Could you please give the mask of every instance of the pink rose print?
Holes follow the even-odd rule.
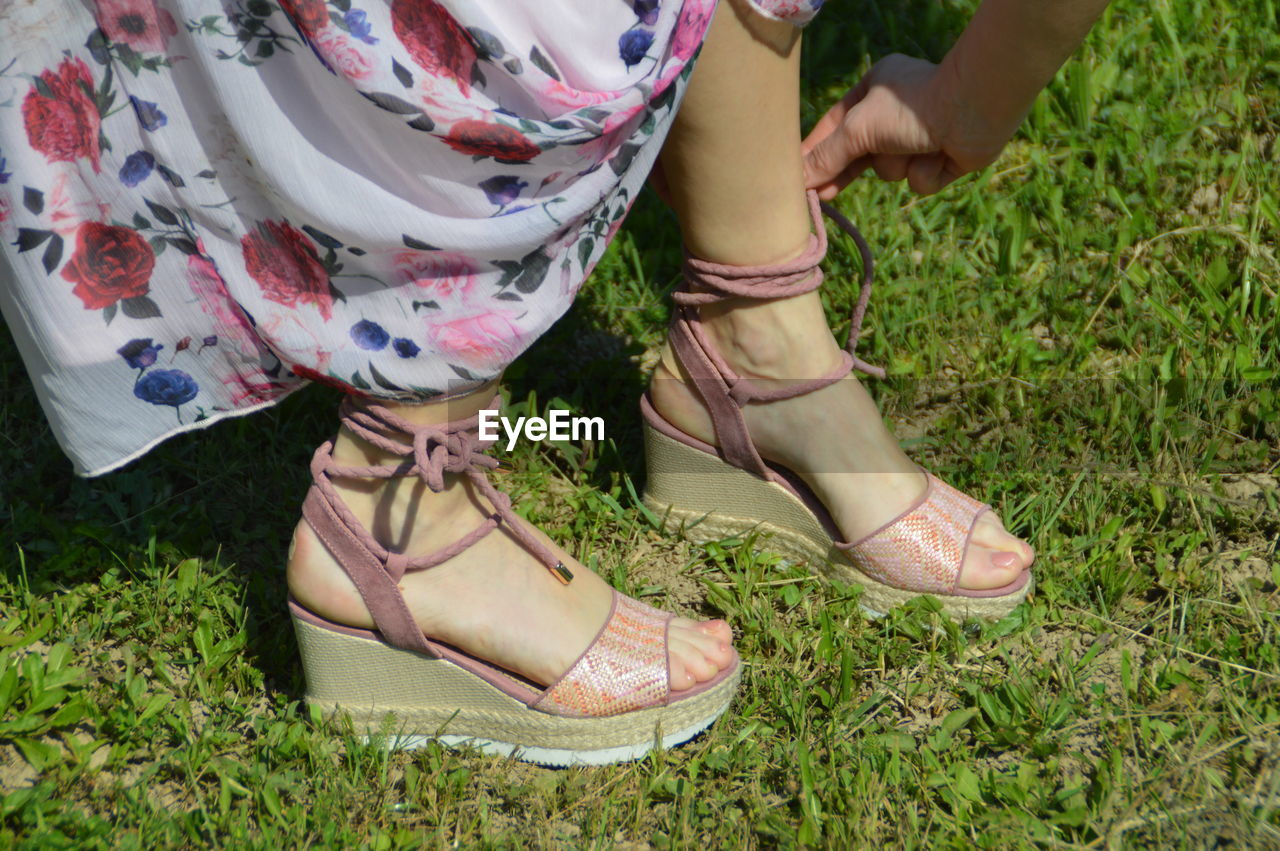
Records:
[[[285,386],[273,381],[259,369],[251,375],[236,373],[222,380],[231,394],[234,407],[244,407],[246,403],[253,404],[271,401],[283,395],[286,391]]]
[[[432,325],[427,328],[427,338],[443,358],[481,373],[494,372],[513,359],[523,346],[522,334],[510,319],[500,313],[486,312]]]
[[[28,140],[33,149],[45,155],[47,162],[72,162],[80,158],[88,157],[95,172],[101,172],[99,140],[100,117],[96,106],[90,95],[95,85],[86,62],[77,58],[67,58],[62,61],[56,70],[45,70],[37,77],[41,85],[33,86],[23,100],[22,113]]]
[[[673,56],[682,61],[687,60],[694,55],[702,41],[709,23],[713,6],[696,0],[686,0],[681,12],[670,48]]]
[[[167,10],[158,8],[153,0],[96,0],[97,11],[96,17],[100,27],[112,42],[126,44],[138,53],[162,53],[166,50],[168,39],[177,33],[177,26],[172,16]]]
[[[327,28],[312,37],[312,44],[334,70],[344,77],[351,80],[365,80],[373,74],[374,66],[370,59],[353,46],[348,36],[335,28]]]
[[[302,233],[283,221],[264,220],[258,223],[257,228],[241,237],[241,246],[247,271],[259,284],[266,299],[292,308],[302,304],[315,304],[325,322],[331,318],[333,299],[328,276],[309,239]]]
[[[261,347],[244,312],[234,301],[227,290],[224,282],[212,261],[201,255],[188,255],[187,260],[189,285],[205,314],[218,320],[218,331],[224,341],[241,354],[251,356],[258,353]]]
[[[46,210],[51,230],[65,238],[73,236],[84,221],[106,221],[110,219],[110,206],[99,199],[92,190],[83,184],[78,177],[65,172],[57,177],[48,195]]]
[[[576,88],[554,78],[548,77],[538,82],[538,97],[540,105],[544,107],[551,106],[570,110],[603,104],[617,97],[617,92],[587,90]]]
[[[425,290],[427,297],[434,299],[465,299],[472,291],[478,270],[475,261],[467,255],[445,252],[403,252],[396,256],[396,274],[401,283],[415,285]]]

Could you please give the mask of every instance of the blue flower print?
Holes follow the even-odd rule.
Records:
[[[639,63],[645,58],[646,54],[654,39],[653,32],[640,28],[634,28],[624,33],[619,39],[619,54],[628,68]]]
[[[390,340],[390,335],[377,323],[367,320],[362,320],[353,325],[350,331],[350,336],[357,346],[365,350],[378,351],[384,349]]]
[[[356,9],[351,9],[345,13],[343,20],[351,34],[367,44],[377,44],[379,39],[371,36],[371,26],[364,11]]]
[[[6,159],[0,154],[0,184],[6,184],[12,175],[12,172],[5,172],[6,163]]]
[[[653,26],[657,22],[660,4],[659,0],[633,0],[633,8],[635,13],[642,23],[647,26]]]
[[[529,184],[515,176],[509,176],[499,175],[480,182],[477,186],[484,191],[489,201],[494,204],[502,207],[513,202]]]
[[[144,370],[156,363],[158,352],[164,348],[164,344],[154,344],[152,338],[140,338],[131,340],[117,350],[129,366],[134,369]]]
[[[151,174],[155,166],[154,156],[149,151],[136,151],[127,158],[119,173],[119,178],[124,185],[134,188]]]
[[[159,109],[156,103],[142,100],[134,96],[129,96],[141,126],[148,131],[155,131],[167,124],[167,115]]]
[[[151,371],[141,377],[135,385],[133,392],[137,398],[155,405],[178,407],[194,399],[198,392],[198,386],[194,379],[184,371],[175,369],[160,369]]]
[[[416,357],[420,352],[420,347],[412,341],[406,338],[396,338],[393,342],[393,347],[397,355],[401,358],[407,359]]]

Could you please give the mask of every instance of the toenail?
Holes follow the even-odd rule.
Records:
[[[994,553],[991,557],[991,561],[993,565],[999,568],[1008,568],[1016,566],[1019,564],[1017,556],[1010,552],[1002,552]]]

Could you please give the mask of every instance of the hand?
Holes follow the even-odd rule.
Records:
[[[980,111],[951,93],[957,90],[946,67],[895,53],[879,61],[815,126],[802,144],[806,187],[816,189],[823,200],[828,200],[869,167],[883,180],[892,181],[906,178],[913,192],[932,195],[951,182],[994,161],[1018,125],[992,127]]]

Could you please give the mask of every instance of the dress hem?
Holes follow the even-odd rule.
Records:
[[[176,427],[153,439],[126,456],[101,467],[87,471],[76,469],[76,476],[83,478],[95,478],[118,470],[146,454],[160,444],[174,437],[192,432],[206,429],[215,424],[228,419],[244,416],[272,407],[299,390],[311,385],[306,383],[287,390],[277,397],[252,406],[219,412],[198,421]]]

